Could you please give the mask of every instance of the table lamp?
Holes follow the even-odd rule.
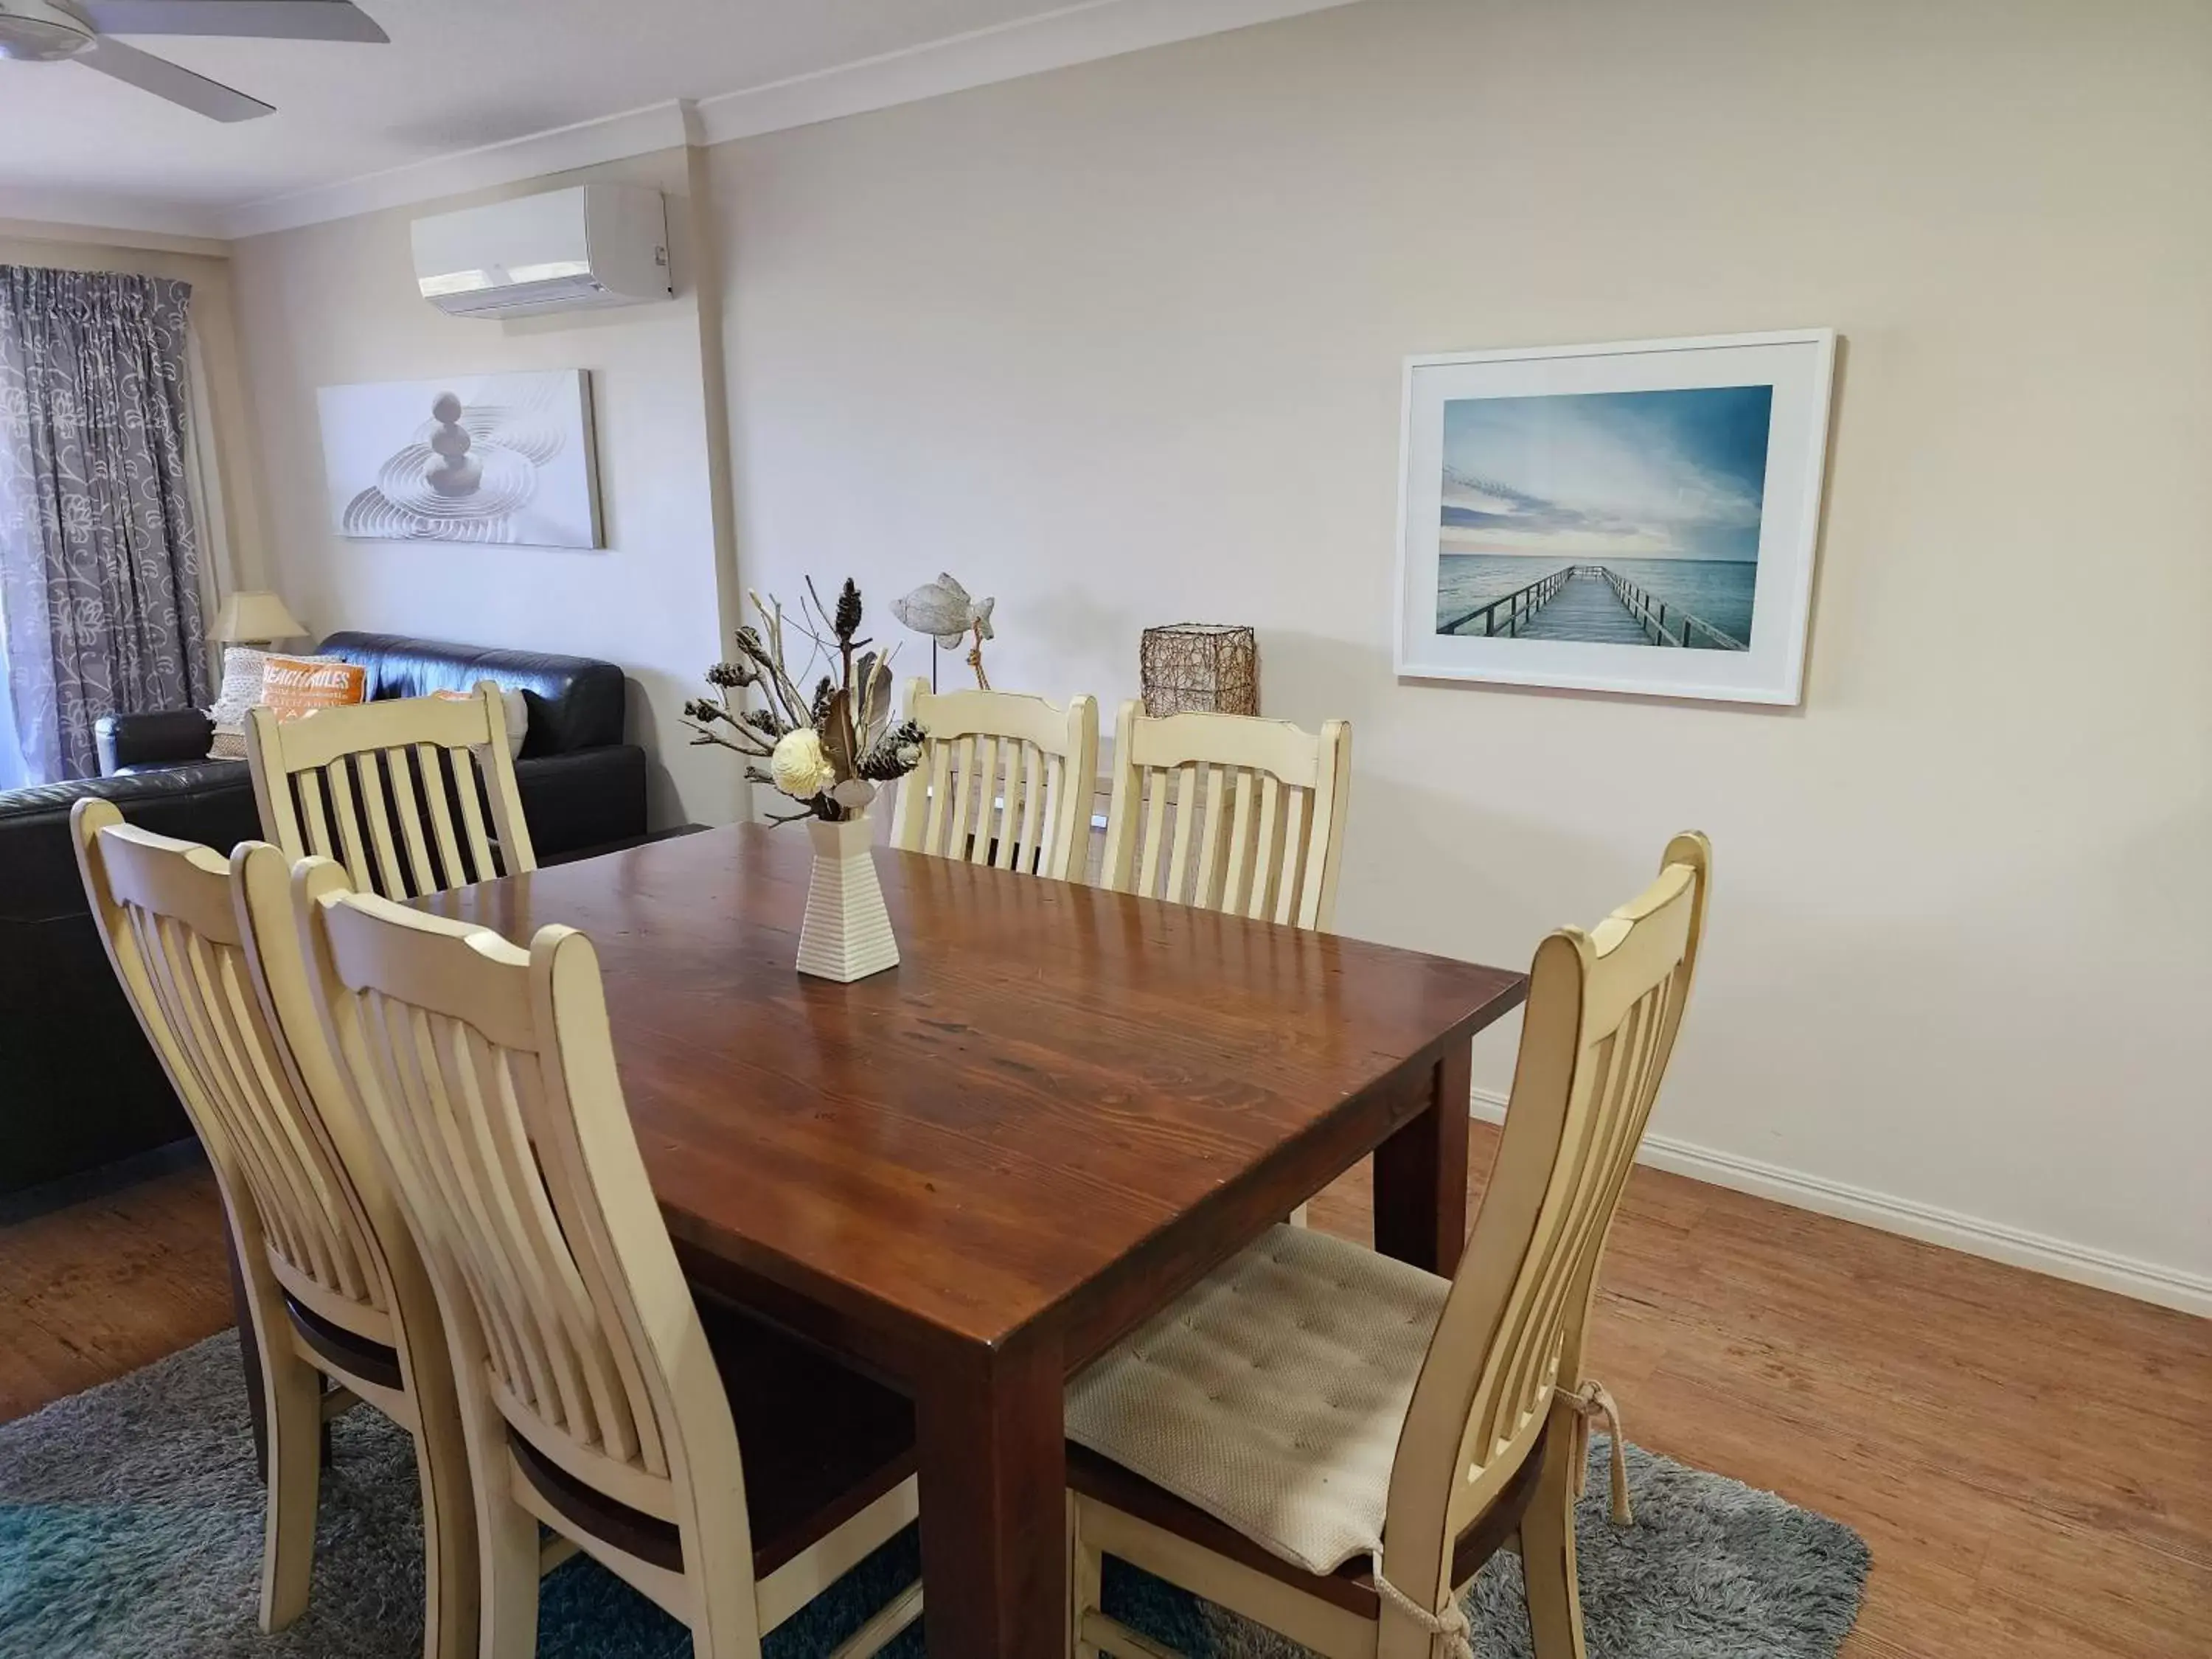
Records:
[[[277,640],[303,636],[308,630],[289,611],[279,595],[273,591],[235,591],[222,603],[214,634],[218,643],[272,643]]]

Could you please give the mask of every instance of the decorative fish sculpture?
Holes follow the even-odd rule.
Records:
[[[972,599],[963,586],[950,574],[942,573],[934,580],[890,602],[893,616],[911,629],[933,637],[943,648],[957,648],[968,639],[972,630],[981,641],[995,638],[990,620],[995,599]]]

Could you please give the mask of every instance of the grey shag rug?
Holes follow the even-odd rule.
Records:
[[[335,1424],[333,1465],[325,1472],[311,1610],[288,1631],[267,1638],[256,1626],[262,1512],[233,1334],[225,1333],[146,1369],[0,1428],[0,1659],[413,1659],[420,1653],[421,1533],[410,1443],[404,1433],[365,1407]],[[1591,1659],[1832,1659],[1854,1620],[1869,1560],[1865,1543],[1848,1527],[1729,1480],[1631,1448],[1627,1452],[1638,1522],[1624,1530],[1606,1521],[1601,1442],[1578,1530],[1583,1605]],[[690,1659],[688,1633],[593,1563],[578,1559],[546,1580],[538,1650],[541,1659]],[[1197,1659],[1294,1659],[1303,1650],[1109,1561],[1108,1611]],[[914,1573],[919,1553],[910,1529],[768,1638],[766,1659],[820,1659]],[[1516,1557],[1502,1554],[1479,1577],[1468,1599],[1484,1659],[1527,1659],[1528,1643]],[[886,1651],[909,1659],[924,1651],[917,1629]]]

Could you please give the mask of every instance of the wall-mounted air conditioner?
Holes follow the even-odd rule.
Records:
[[[663,201],[658,190],[629,185],[591,183],[416,220],[412,226],[413,252],[420,291],[426,300],[452,315],[508,318],[669,299],[672,294]]]

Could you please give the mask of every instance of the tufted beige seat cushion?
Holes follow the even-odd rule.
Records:
[[[1450,1285],[1447,1279],[1322,1233],[1278,1225],[1084,1370],[1070,1385],[1065,1407],[1069,1437],[1225,1522],[1276,1555],[1320,1575],[1380,1547],[1391,1466],[1413,1391]]]

